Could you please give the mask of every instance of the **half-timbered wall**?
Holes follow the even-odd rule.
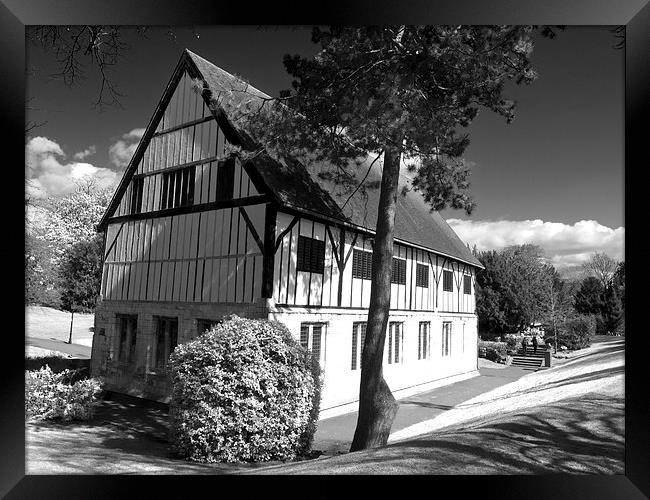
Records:
[[[353,249],[372,252],[372,239],[362,234],[333,227],[306,218],[278,212],[276,225],[277,247],[274,264],[273,298],[278,305],[298,305],[321,307],[369,308],[371,280],[353,277]],[[394,257],[406,260],[406,284],[391,283],[391,309],[429,311],[474,313],[474,288],[475,272],[473,267],[433,253],[399,244],[394,245]],[[297,248],[299,235],[325,242],[325,256],[323,273],[297,271]],[[428,287],[417,286],[416,278],[417,264],[427,265]],[[443,291],[442,273],[445,269],[453,272],[453,291]],[[471,277],[471,294],[465,294],[463,279],[465,274]]]
[[[188,167],[195,166],[193,205],[217,201],[217,168],[230,146],[223,133],[189,76],[184,72],[145,151],[114,215],[123,216],[131,213],[131,204],[134,187],[138,181],[143,183],[141,208],[138,212],[153,212],[161,209],[164,178],[164,174]],[[233,198],[255,196],[259,194],[239,161],[236,161],[234,176]]]
[[[107,226],[106,253],[102,283],[103,300],[125,300],[239,303],[252,301],[261,296],[262,254],[259,235],[264,233],[265,204],[257,204],[202,212],[114,223]]]

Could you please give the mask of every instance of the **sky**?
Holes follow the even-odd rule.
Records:
[[[612,48],[616,41],[610,27],[568,27],[554,39],[537,38],[531,60],[540,77],[530,85],[507,84],[504,95],[517,101],[516,119],[511,123],[484,109],[467,130],[471,139],[464,158],[472,164],[472,193],[478,206],[470,216],[461,211],[446,210],[441,213],[463,240],[481,250],[526,243],[538,244],[559,270],[571,275],[594,251],[605,252],[617,260],[623,260],[624,220],[624,51]],[[118,182],[150,119],[183,49],[187,48],[273,96],[292,83],[281,62],[284,53],[315,54],[318,47],[312,43],[310,27],[209,27],[175,28],[175,40],[162,28],[150,28],[146,39],[128,31],[124,39],[131,47],[110,74],[122,94],[121,107],[113,106],[100,111],[93,104],[99,92],[99,74],[88,68],[84,79],[71,88],[52,76],[58,70],[54,57],[37,46],[27,44],[27,121],[38,124],[26,137],[26,162],[29,168],[31,194],[61,196],[75,189],[74,179],[90,175],[109,186]]]

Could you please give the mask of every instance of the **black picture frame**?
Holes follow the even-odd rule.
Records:
[[[232,488],[246,499],[253,488],[272,496],[274,491],[283,496],[317,496],[341,494],[336,483],[343,480],[360,481],[385,495],[392,491],[413,494],[424,490],[436,495],[450,494],[464,496],[469,487],[482,497],[575,499],[646,498],[650,495],[650,452],[648,427],[650,422],[646,384],[647,337],[641,328],[641,299],[640,284],[647,274],[641,260],[643,240],[630,246],[630,229],[634,235],[641,227],[641,196],[635,196],[635,191],[646,186],[644,175],[648,165],[645,128],[649,116],[650,62],[650,7],[645,0],[620,0],[613,2],[550,0],[500,0],[388,1],[331,1],[312,12],[308,2],[271,3],[253,6],[249,3],[228,1],[118,0],[4,0],[0,7],[0,29],[2,69],[0,73],[0,98],[2,103],[5,144],[18,158],[5,161],[5,171],[12,175],[3,197],[5,208],[5,263],[22,258],[20,241],[24,241],[24,219],[20,219],[15,205],[24,201],[18,174],[24,137],[25,57],[24,26],[38,24],[132,24],[170,25],[245,24],[445,24],[449,23],[472,24],[626,25],[625,68],[625,175],[626,265],[635,271],[627,274],[626,322],[631,333],[627,340],[625,386],[626,408],[625,434],[626,442],[625,475],[601,476],[588,475],[407,477],[309,478],[324,484],[321,489],[297,479],[289,484],[281,484],[282,478],[167,477],[87,476],[25,476],[24,409],[24,340],[18,333],[21,323],[20,317],[3,332],[6,339],[2,388],[0,494],[9,498],[109,498],[138,496],[136,486],[144,488],[148,495],[173,493],[198,494],[203,487],[217,494]],[[9,320],[20,309],[18,288],[24,286],[22,272],[16,269],[9,283],[14,284],[4,300]]]

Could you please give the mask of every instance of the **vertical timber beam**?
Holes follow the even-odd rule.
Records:
[[[262,298],[272,298],[273,294],[274,263],[275,259],[275,238],[277,219],[277,206],[269,202],[266,206],[264,233],[262,283],[262,287],[261,294]]]

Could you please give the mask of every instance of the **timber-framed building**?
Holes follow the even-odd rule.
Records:
[[[230,113],[247,100],[269,97],[186,49],[178,63],[98,229],[106,237],[101,292],[96,312],[91,366],[92,376],[102,376],[111,390],[163,401],[169,397],[169,382],[165,370],[167,357],[177,344],[194,338],[227,314],[282,321],[301,342],[319,356],[324,373],[321,417],[352,410],[358,398],[360,366],[370,294],[372,244],[379,196],[379,189],[360,190],[348,201],[349,194],[319,174],[327,165],[304,165],[293,159],[277,159],[264,152],[243,160],[228,154],[232,145],[247,149],[251,139]],[[431,212],[419,193],[411,191],[399,196],[396,217],[390,318],[385,345],[384,376],[397,398],[477,375],[477,320],[475,312],[475,272],[482,266],[437,212]],[[367,181],[370,186],[380,178],[381,170],[374,166]]]

